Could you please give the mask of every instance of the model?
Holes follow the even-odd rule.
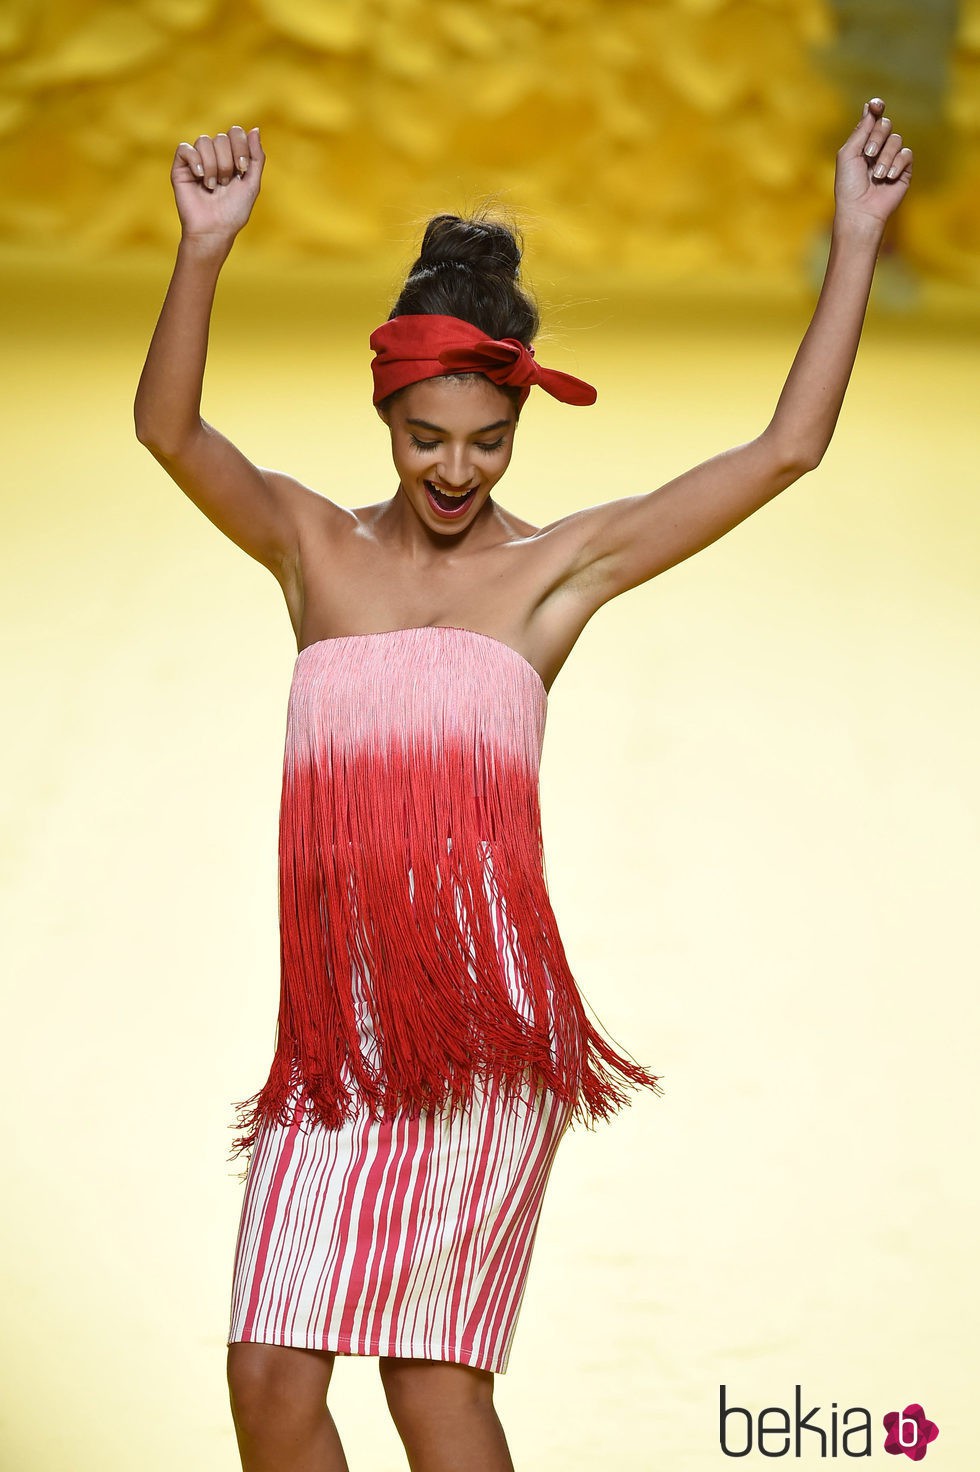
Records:
[[[199,414],[210,318],[218,274],[255,203],[266,160],[258,129],[233,128],[177,147],[171,173],[182,231],[176,264],[135,397],[136,435],[217,527],[279,579],[298,644],[287,710],[279,844],[281,983],[276,1051],[264,1086],[238,1106],[234,1153],[248,1159],[232,1283],[227,1365],[232,1409],[244,1472],[337,1472],[348,1467],[326,1400],[336,1354],[377,1355],[387,1401],[414,1472],[504,1472],[514,1466],[493,1403],[493,1375],[506,1371],[551,1164],[566,1127],[612,1116],[638,1087],[662,1093],[659,1078],[595,1027],[569,968],[546,886],[537,780],[550,687],[590,617],[604,604],[709,545],[819,463],[832,436],[856,353],[883,227],[909,187],[913,157],[874,98],[837,156],[835,221],[825,286],[770,423],[761,434],[651,492],[577,511],[541,528],[504,509],[496,499],[532,389],[582,407],[597,397],[590,384],[537,361],[538,311],[520,283],[521,248],[513,230],[490,217],[435,216],[390,317],[370,334],[375,408],[389,431],[398,484],[392,498],[349,510],[286,474],[254,465]]]

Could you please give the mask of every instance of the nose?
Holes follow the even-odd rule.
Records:
[[[471,463],[468,448],[463,446],[454,447],[445,446],[438,468],[441,482],[450,490],[462,490],[471,484],[473,479]]]

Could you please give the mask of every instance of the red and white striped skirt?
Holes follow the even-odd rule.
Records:
[[[250,1159],[234,1262],[229,1342],[258,1342],[334,1351],[341,1354],[416,1357],[453,1361],[501,1373],[506,1372],[548,1177],[572,1109],[544,1091],[503,1102],[493,1081],[479,1088],[471,1109],[373,1121],[365,1113],[332,1131],[314,1120],[297,1092],[292,1124],[262,1126]]]
[[[354,1354],[441,1359],[505,1373],[523,1296],[535,1237],[553,1159],[575,1107],[528,1081],[520,1098],[504,1099],[496,1083],[475,1081],[471,1107],[372,1120],[365,1108],[336,1130],[317,1121],[299,1088],[291,1095],[292,1123],[261,1125],[250,1156],[234,1262],[229,1342],[260,1342]],[[381,1056],[368,1005],[371,984],[363,970],[351,976],[360,1048],[372,1068]],[[517,979],[513,936],[495,908],[494,922],[502,972],[514,1004],[526,1012],[529,1004]]]

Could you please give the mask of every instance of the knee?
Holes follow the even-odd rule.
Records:
[[[443,1361],[388,1357],[379,1358],[379,1370],[389,1410],[396,1424],[405,1424],[430,1418],[434,1414],[444,1417],[449,1413],[465,1413],[492,1406],[494,1379],[492,1372],[465,1365]]]
[[[227,1377],[232,1414],[238,1430],[253,1440],[288,1428],[299,1430],[324,1412],[326,1384],[297,1372],[302,1368],[295,1362],[297,1351],[264,1344],[236,1343],[228,1346]]]

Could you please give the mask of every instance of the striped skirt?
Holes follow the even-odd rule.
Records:
[[[500,1373],[506,1372],[548,1177],[572,1109],[544,1091],[503,1102],[491,1080],[466,1110],[371,1121],[366,1112],[331,1131],[311,1117],[300,1092],[293,1095],[291,1124],[262,1126],[250,1159],[234,1262],[229,1342],[257,1342],[333,1351],[340,1354],[415,1357],[452,1361]]]
[[[551,1166],[574,1107],[528,1082],[520,1098],[503,1099],[495,1082],[476,1083],[471,1107],[372,1120],[365,1109],[334,1130],[315,1119],[299,1088],[290,1096],[291,1123],[261,1125],[250,1158],[234,1261],[229,1342],[261,1342],[351,1354],[443,1359],[501,1373],[506,1371]],[[361,1053],[374,1069],[381,1053],[371,1021],[369,977],[362,969],[351,976]],[[527,1011],[528,1002],[517,979],[514,938],[495,905],[494,925],[502,973],[515,1006]]]

